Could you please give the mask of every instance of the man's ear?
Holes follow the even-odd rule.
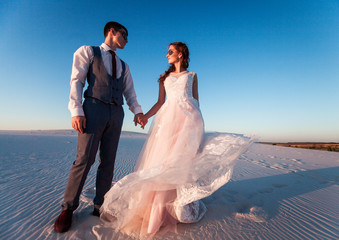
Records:
[[[115,36],[117,32],[116,32],[114,28],[111,28],[111,31],[114,36]]]

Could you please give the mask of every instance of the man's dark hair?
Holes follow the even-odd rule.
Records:
[[[128,31],[124,26],[117,22],[111,21],[107,23],[106,24],[104,28],[104,36],[106,37],[111,28],[114,28],[115,31],[118,31],[122,29],[127,32],[126,33],[128,36]]]

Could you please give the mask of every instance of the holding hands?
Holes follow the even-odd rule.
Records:
[[[136,114],[134,118],[134,122],[136,127],[138,123],[139,124],[140,124],[142,129],[144,129],[144,128],[148,121],[148,118],[142,113],[138,113],[140,114]]]

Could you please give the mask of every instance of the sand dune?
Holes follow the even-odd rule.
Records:
[[[173,234],[154,238],[157,239],[338,239],[339,231],[339,186],[339,153],[254,144],[236,163],[232,180],[204,201],[208,209],[206,216],[197,224],[179,224],[177,235]],[[53,228],[54,220],[60,212],[60,207],[70,167],[76,156],[76,135],[72,130],[56,131],[26,131],[18,132],[0,131],[0,187],[1,191],[0,202],[0,239],[129,239],[123,235],[104,228],[98,218],[91,215],[94,194],[96,162],[89,174],[81,199],[80,205],[75,214],[71,230],[64,234],[54,233]],[[121,139],[115,170],[115,181],[132,171],[139,152],[145,140],[145,135],[125,132]]]

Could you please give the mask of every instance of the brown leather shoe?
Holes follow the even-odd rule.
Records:
[[[63,233],[61,232],[66,232],[70,229],[72,222],[73,211],[66,209],[68,210],[63,210],[56,220],[54,226],[55,231],[58,232]]]

